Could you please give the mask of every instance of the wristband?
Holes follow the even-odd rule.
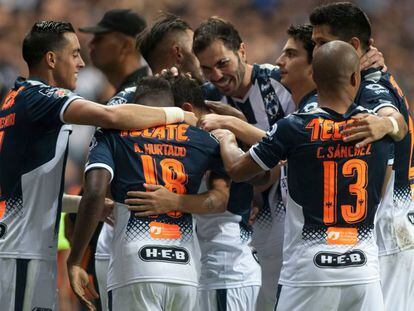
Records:
[[[395,118],[391,116],[388,116],[388,117],[391,122],[393,126],[393,130],[391,134],[394,135],[396,135],[399,131],[399,127],[397,122]]]
[[[166,117],[166,124],[171,124],[181,122],[185,121],[184,120],[184,112],[181,108],[175,107],[167,107],[162,109],[164,110]]]

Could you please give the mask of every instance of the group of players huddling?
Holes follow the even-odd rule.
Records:
[[[275,65],[247,63],[246,47],[233,24],[218,17],[210,17],[193,31],[186,22],[174,15],[166,14],[144,30],[134,26],[136,14],[129,10],[109,10],[97,25],[79,29],[94,36],[90,46],[92,60],[118,91],[106,105],[94,103],[75,94],[77,74],[84,66],[77,37],[71,23],[50,21],[36,23],[24,38],[22,52],[29,69],[29,78],[19,77],[0,107],[0,310],[56,310],[56,245],[60,214],[68,206],[77,208],[78,201],[63,194],[63,181],[71,124],[94,125],[97,129],[90,145],[83,190],[67,265],[72,288],[79,299],[89,310],[96,310],[92,299],[98,297],[81,262],[88,244],[99,222],[110,211],[113,224],[104,224],[99,238],[95,262],[103,310],[376,310],[410,310],[414,297],[414,213],[411,185],[414,175],[412,164],[413,125],[407,101],[393,76],[387,71],[382,54],[372,47],[371,26],[366,14],[353,4],[343,2],[319,6],[310,13],[310,24],[289,26],[285,46]],[[137,71],[118,80],[114,70],[128,69],[128,62],[141,54],[155,75],[136,79],[147,72]],[[115,54],[118,63],[106,67],[99,63],[99,55]],[[98,49],[106,40],[125,40],[112,50]],[[252,208],[259,206],[259,213],[252,218]]]

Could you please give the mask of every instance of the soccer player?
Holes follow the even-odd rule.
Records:
[[[80,55],[79,41],[71,24],[62,22],[47,21],[36,23],[24,38],[22,50],[23,56],[29,68],[29,75],[27,79],[19,77],[1,105],[0,112],[0,267],[2,277],[0,295],[0,304],[3,310],[35,309],[39,308],[56,309],[56,246],[62,196],[66,153],[71,126],[65,123],[80,124],[122,129],[141,128],[163,124],[167,118],[168,123],[180,121],[182,116],[157,108],[134,105],[125,105],[117,107],[106,107],[86,100],[71,92],[76,88],[77,73],[85,65]],[[194,118],[191,114],[186,113],[187,117]]]
[[[129,9],[114,9],[106,12],[97,25],[93,26],[78,28],[81,32],[93,34],[93,38],[89,44],[90,54],[90,58],[94,66],[101,70],[118,94],[126,88],[136,83],[139,79],[148,75],[148,66],[141,66],[141,54],[135,49],[136,37],[146,28],[146,23],[144,19],[136,13]]]
[[[82,302],[92,309],[92,305],[84,296],[84,286],[88,288],[88,280],[84,270],[78,266],[86,246],[99,220],[107,185],[111,182],[111,192],[115,202],[123,202],[129,190],[144,190],[144,184],[163,185],[170,191],[181,194],[197,194],[202,177],[207,170],[219,170],[221,165],[218,141],[208,133],[183,123],[178,123],[173,125],[150,128],[142,131],[97,131],[91,147],[88,163],[85,169],[85,192],[82,198],[75,230],[73,247],[67,264],[72,287]],[[137,217],[125,207],[117,206],[115,210],[115,231],[108,278],[108,285],[111,308],[115,310],[134,310],[138,307],[147,310],[192,310],[196,302],[198,279],[194,255],[195,251],[194,226],[191,214],[179,211],[174,211],[154,217]],[[136,96],[140,103],[159,103],[161,107],[174,105],[174,99],[170,84],[162,77],[144,78],[137,87]],[[181,93],[191,92],[185,88],[181,87]],[[204,104],[200,93],[200,105]]]
[[[284,247],[284,260],[279,285],[277,310],[320,310],[325,305],[334,310],[384,310],[381,289],[379,281],[378,250],[375,240],[375,214],[380,200],[392,147],[387,138],[360,148],[343,141],[340,128],[352,121],[352,116],[367,110],[352,103],[359,87],[360,77],[359,56],[349,44],[339,41],[333,41],[323,46],[313,55],[313,77],[317,87],[319,107],[307,113],[295,113],[277,122],[268,133],[265,139],[245,153],[241,152],[233,135],[224,129],[215,131],[220,141],[222,156],[226,169],[232,178],[237,181],[246,180],[277,165],[280,160],[289,159],[288,179],[289,193],[286,211],[286,221]]]
[[[390,133],[399,140],[395,145],[395,161],[393,167],[395,174],[393,196],[394,204],[389,205],[385,204],[379,210],[377,232],[379,248],[381,279],[386,309],[409,310],[414,298],[414,280],[411,276],[414,269],[414,223],[411,216],[414,212],[411,186],[414,176],[412,172],[413,129],[407,101],[404,95],[391,74],[382,72],[377,68],[361,72],[363,81],[359,92],[356,98],[356,102],[365,107],[369,107],[378,112],[379,116],[388,116],[395,117],[399,123],[383,122],[384,127],[388,125]],[[365,13],[358,7],[350,3],[335,3],[316,8],[310,15],[310,20],[314,27],[313,36],[317,48],[326,42],[336,39],[346,41],[352,44],[359,54],[362,54],[367,47],[371,36],[371,24]],[[368,131],[366,124],[361,121],[361,128],[364,132]],[[406,128],[404,123],[409,124],[410,134],[405,135]],[[402,124],[398,118],[396,108],[402,116]],[[362,134],[353,134],[352,130],[348,132],[358,137]]]

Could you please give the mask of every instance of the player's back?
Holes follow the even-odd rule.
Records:
[[[144,190],[143,184],[159,184],[178,194],[196,194],[203,176],[208,169],[222,170],[218,142],[208,133],[187,124],[173,124],[139,131],[107,131],[95,135],[96,141],[92,143],[90,158],[86,169],[102,166],[102,163],[109,166],[113,172],[111,187],[112,197],[118,202],[123,202],[130,190]],[[191,285],[197,286],[195,254],[194,227],[192,214],[176,212],[150,217],[136,217],[125,208],[118,207],[115,212],[116,216],[115,234],[107,288],[112,289],[132,282],[155,281]],[[100,144],[105,144],[111,155],[103,156]],[[112,157],[108,163],[107,157]]]
[[[283,158],[288,159],[288,185],[289,193],[287,203],[284,248],[284,261],[279,284],[294,286],[333,285],[360,284],[366,282],[373,282],[379,280],[377,250],[374,235],[374,226],[376,210],[379,203],[388,160],[391,150],[390,142],[383,140],[370,144],[366,147],[357,148],[352,144],[343,142],[340,129],[348,123],[351,116],[364,111],[361,107],[353,106],[344,116],[325,108],[317,108],[307,113],[294,114],[280,121],[269,134],[263,144],[252,148],[251,155],[264,166],[271,167]],[[269,143],[274,149],[271,155],[262,147]]]
[[[71,130],[71,125],[64,125],[63,119],[63,113],[72,100],[80,98],[68,90],[49,86],[38,80],[28,80],[18,77],[14,88],[9,92],[2,105],[0,113],[0,257],[13,257],[39,259],[48,259],[55,258],[56,252],[56,241],[60,216],[61,198],[63,191],[63,178],[68,140]]]

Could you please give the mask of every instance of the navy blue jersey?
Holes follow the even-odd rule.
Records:
[[[63,180],[68,140],[72,128],[68,125],[64,125],[63,116],[64,111],[73,100],[81,98],[68,90],[49,86],[38,80],[29,80],[18,78],[13,89],[8,94],[1,107],[0,116],[0,218],[2,228],[0,236],[0,257],[4,255],[19,256],[30,258],[48,258],[55,255],[55,235],[57,234],[60,203],[63,192]]]
[[[110,106],[128,103],[133,103],[134,101],[136,86],[132,86],[127,88],[126,88],[123,90],[114,95],[108,102],[107,105]]]
[[[97,131],[91,144],[91,149],[88,162],[86,166],[86,170],[98,167],[104,168],[111,172],[113,179],[111,183],[111,193],[115,201],[122,202],[126,199],[126,192],[132,190],[144,190],[143,183],[164,185],[168,190],[181,194],[196,194],[203,176],[206,170],[223,171],[220,155],[219,145],[215,138],[208,133],[197,128],[186,124],[171,124],[173,125],[162,126],[141,131]],[[156,218],[159,222],[183,224],[183,230],[191,220],[191,214],[178,215],[174,213],[170,215],[161,215]],[[139,218],[132,215],[129,222],[131,238],[136,238],[135,234],[140,235],[134,229],[138,222],[149,224],[154,221],[154,217]]]
[[[364,222],[371,227],[374,218],[376,207],[380,200],[380,195],[387,163],[391,150],[390,140],[383,140],[360,149],[355,147],[353,143],[343,143],[340,128],[346,124],[351,116],[368,110],[352,105],[351,109],[344,116],[326,108],[318,108],[309,113],[295,113],[277,123],[262,142],[254,146],[250,151],[251,155],[262,168],[268,169],[277,165],[279,161],[288,159],[289,163],[288,177],[289,193],[292,199],[303,208],[305,219],[305,225],[322,227],[333,224],[344,226],[350,226],[354,223]],[[344,213],[336,212],[332,214],[326,211],[342,204],[362,205],[360,219],[349,217]],[[357,182],[360,189],[356,188],[351,194],[348,188]],[[367,193],[363,196],[355,193],[363,189]],[[365,189],[367,181],[371,185],[370,189]]]
[[[353,104],[344,116],[326,108],[316,108],[307,113],[295,113],[277,122],[262,141],[250,149],[250,153],[255,162],[265,170],[275,167],[281,160],[288,160],[288,197],[287,201],[283,268],[279,284],[295,286],[313,286],[317,284],[332,285],[355,284],[379,279],[378,264],[378,250],[375,239],[374,226],[376,211],[379,204],[387,166],[392,150],[392,142],[387,138],[358,149],[353,143],[344,143],[341,131],[342,127],[351,122],[350,117],[356,114],[369,111]]]
[[[297,111],[300,112],[308,112],[312,109],[316,108],[318,106],[317,99],[317,91],[315,90],[313,90],[307,94],[302,98],[298,104],[298,108]]]
[[[382,72],[377,70],[372,69],[363,72],[361,86],[356,98],[357,102],[364,107],[377,111],[382,108],[387,106],[394,107],[402,114],[409,128],[409,132],[402,141],[395,142],[395,158],[393,168],[395,172],[395,180],[394,187],[395,195],[405,200],[411,200],[411,186],[414,182],[414,164],[412,156],[413,150],[413,122],[409,110],[409,106],[406,98],[402,91],[391,74]]]

